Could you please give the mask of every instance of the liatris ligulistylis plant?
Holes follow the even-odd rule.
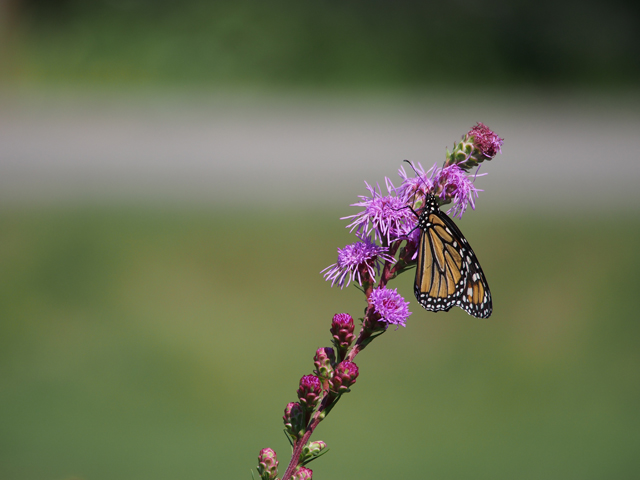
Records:
[[[323,441],[309,442],[315,429],[356,382],[359,371],[354,359],[372,340],[386,332],[390,325],[405,327],[407,318],[411,315],[406,301],[398,291],[387,287],[388,282],[416,264],[421,230],[418,226],[418,211],[426,209],[425,200],[429,198],[440,205],[453,204],[447,213],[461,218],[469,205],[474,209],[479,190],[473,184],[479,174],[469,172],[500,152],[503,140],[482,123],[477,123],[446,155],[446,159],[441,169],[435,165],[426,172],[421,164],[411,165],[416,175],[409,175],[403,166],[399,171],[402,182],[397,189],[389,178],[385,179],[387,194],[383,195],[381,188],[364,183],[371,196],[360,196],[360,202],[351,205],[364,208],[360,213],[343,218],[351,221],[347,226],[359,240],[338,250],[338,261],[322,271],[326,280],[343,288],[353,282],[364,292],[367,304],[357,337],[353,319],[348,313],[340,313],[333,316],[330,329],[332,346],[318,349],[313,359],[315,374],[302,376],[297,393],[299,401],[286,405],[284,416],[285,432],[293,450],[291,460],[281,480],[311,480],[312,472],[306,465],[328,451]],[[267,448],[260,451],[258,471],[263,480],[276,480],[278,462],[274,451]]]

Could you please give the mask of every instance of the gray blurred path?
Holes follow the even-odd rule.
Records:
[[[503,154],[480,170],[490,174],[477,180],[477,187],[484,189],[479,202],[499,208],[598,210],[625,208],[636,209],[640,203],[639,98],[551,97],[512,94],[498,98],[496,94],[464,99],[391,97],[374,99],[341,97],[193,96],[160,94],[5,94],[0,100],[0,204],[93,201],[150,201],[243,204],[258,201],[260,205],[333,205],[352,203],[358,194],[364,194],[363,180],[382,183],[385,175],[397,180],[396,170],[406,158],[429,166],[443,161],[445,150],[477,121],[483,121],[505,139]]]

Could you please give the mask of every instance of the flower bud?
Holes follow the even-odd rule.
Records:
[[[455,144],[452,152],[447,152],[447,159],[444,167],[456,164],[467,172],[472,168],[476,167],[485,160],[491,160],[501,149],[503,142],[501,138],[482,123],[478,122],[467,134],[463,136],[461,141]]]
[[[354,322],[352,317],[346,313],[342,313],[334,315],[330,331],[332,335],[334,344],[339,350],[346,350],[353,342],[354,338]]]
[[[335,363],[335,354],[333,349],[329,347],[324,347],[319,349],[318,349],[314,357],[314,364],[317,369],[313,372],[322,380],[326,380],[330,379],[333,373],[333,366]]]
[[[358,368],[355,363],[346,361],[340,363],[335,369],[333,378],[331,379],[330,386],[331,391],[335,393],[340,394],[348,392],[350,386],[354,384],[358,375]]]
[[[262,480],[275,480],[277,477],[278,460],[275,451],[270,448],[265,448],[260,451],[258,459],[259,462],[257,468]]]
[[[312,480],[312,473],[313,473],[311,469],[304,467],[299,467],[294,473],[291,478],[291,480]]]
[[[488,160],[490,160],[495,157],[498,152],[501,152],[501,147],[503,143],[503,139],[502,139],[484,124],[479,121],[467,134],[468,138],[472,139],[476,151]]]
[[[301,455],[301,461],[306,463],[312,459],[319,456],[326,447],[326,443],[322,441],[316,441],[310,443],[303,448]]]
[[[321,384],[319,378],[313,375],[306,375],[301,378],[297,393],[300,400],[300,404],[307,410],[313,410],[319,401],[322,390]]]
[[[283,419],[286,430],[292,438],[297,439],[301,437],[306,427],[305,422],[305,416],[303,407],[298,402],[291,402],[286,406]]]

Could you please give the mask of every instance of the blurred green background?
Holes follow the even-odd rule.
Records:
[[[477,121],[485,121],[505,138],[504,154],[490,163],[476,211],[457,222],[480,258],[494,295],[494,313],[490,320],[476,320],[458,309],[434,315],[412,302],[412,272],[394,282],[413,310],[406,329],[390,330],[358,356],[361,377],[312,438],[325,440],[332,451],[312,465],[315,478],[554,479],[630,479],[640,477],[640,325],[637,305],[640,228],[637,152],[640,63],[639,7],[636,2],[438,2],[149,1],[5,0],[0,3],[0,443],[0,479],[53,480],[249,478],[260,448],[270,446],[278,452],[283,473],[289,451],[280,420],[301,376],[311,372],[314,350],[328,344],[331,315],[345,311],[357,317],[365,306],[356,288],[331,289],[318,272],[336,260],[336,249],[354,240],[339,217],[351,214],[364,179],[374,183],[393,176],[404,157],[429,165],[444,160],[444,148]]]
[[[14,76],[22,80],[75,80],[85,82],[161,82],[241,84],[261,88],[266,85],[287,86],[417,87],[425,85],[550,84],[618,85],[636,82],[640,75],[640,34],[637,25],[640,9],[636,1],[571,0],[567,1],[488,0],[483,2],[464,0],[445,2],[406,0],[307,1],[285,0],[193,1],[143,0],[5,0],[9,27],[20,51],[12,66]]]

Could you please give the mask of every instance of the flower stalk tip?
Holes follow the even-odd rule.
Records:
[[[455,144],[452,152],[447,151],[447,158],[445,163],[445,167],[450,165],[457,164],[467,172],[471,169],[476,167],[484,161],[493,159],[497,153],[501,153],[501,147],[504,141],[483,123],[479,122],[462,137],[461,141]]]

